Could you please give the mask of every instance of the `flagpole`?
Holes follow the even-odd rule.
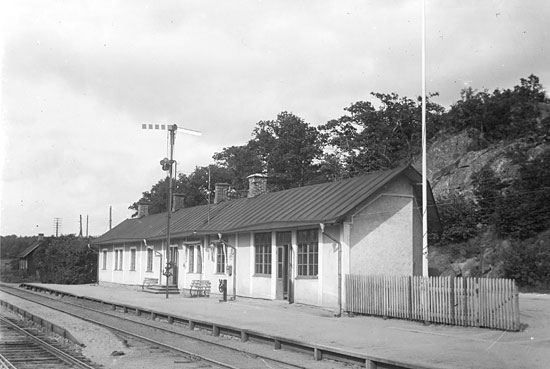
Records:
[[[422,83],[422,228],[423,235],[422,240],[422,275],[426,278],[428,275],[428,233],[427,210],[427,176],[426,153],[426,60],[425,55],[426,51],[425,36],[425,0],[422,0],[422,77],[421,75]]]

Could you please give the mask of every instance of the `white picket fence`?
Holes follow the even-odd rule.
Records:
[[[353,313],[455,325],[495,328],[505,330],[516,331],[520,330],[519,311],[519,290],[512,279],[481,278],[398,276],[351,275],[346,275],[345,279],[346,301],[345,310]]]

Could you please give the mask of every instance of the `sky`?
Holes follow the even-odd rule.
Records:
[[[84,234],[87,218],[89,235],[99,236],[108,230],[110,206],[113,226],[132,216],[128,206],[165,176],[158,161],[167,156],[167,133],[140,129],[142,123],[174,124],[203,133],[200,137],[177,133],[175,148],[178,171],[191,174],[195,167],[213,163],[212,155],[225,147],[246,144],[257,122],[276,119],[278,112],[289,111],[316,126],[346,114],[343,109],[358,101],[373,101],[371,92],[394,93],[414,99],[422,94],[422,0],[371,1],[355,0],[141,1],[19,0],[0,4],[1,21],[0,156],[0,235],[55,235],[55,218],[60,219],[59,234],[78,234],[82,214]],[[550,2],[546,0],[460,0],[425,0],[426,91],[440,93],[434,100],[447,108],[460,97],[460,90],[468,86],[478,90],[511,88],[533,73],[547,89],[550,85]]]

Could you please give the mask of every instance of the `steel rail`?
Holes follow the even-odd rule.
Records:
[[[59,349],[55,347],[49,343],[32,334],[4,317],[0,315],[0,322],[5,325],[6,325],[27,337],[44,350],[66,363],[81,369],[96,369],[95,367],[91,366],[84,362]]]
[[[10,361],[1,354],[0,355],[0,369],[17,369]]]
[[[41,302],[35,301],[20,294],[37,296],[57,302],[62,302],[44,294],[38,294],[17,289],[10,286],[0,285],[0,290],[13,295],[49,308],[104,327],[121,333],[125,335],[176,351],[229,369],[241,369],[205,356],[160,342],[110,325],[57,308]],[[101,314],[124,321],[130,322],[136,324],[149,328],[153,328],[167,333],[193,340],[198,341],[232,351],[232,352],[246,355],[251,357],[255,357],[280,364],[299,369],[307,369],[307,367],[298,365],[274,358],[245,350],[239,349],[206,339],[186,334],[182,332],[178,332],[155,325],[126,318],[86,306],[66,301],[62,303]],[[15,290],[21,294],[6,291],[6,289]]]
[[[374,369],[379,367],[383,368],[406,369],[435,369],[436,367],[398,361],[386,358],[378,357],[356,352],[351,352],[345,349],[336,347],[279,336],[270,335],[263,332],[216,323],[187,317],[183,317],[164,312],[147,309],[143,309],[138,306],[127,305],[123,303],[112,302],[90,297],[76,295],[72,293],[56,290],[41,286],[37,286],[30,284],[22,283],[18,287],[33,291],[45,292],[59,296],[65,297],[66,296],[111,306],[113,311],[120,307],[125,314],[130,310],[135,311],[138,316],[143,312],[151,314],[152,320],[156,317],[164,317],[171,323],[178,321],[188,324],[191,329],[196,325],[212,332],[215,337],[222,331],[226,332],[235,337],[241,336],[241,341],[248,341],[249,339],[256,339],[262,342],[271,342],[274,346],[275,350],[284,349],[291,351],[296,351],[312,353],[315,361],[330,360],[363,366]]]

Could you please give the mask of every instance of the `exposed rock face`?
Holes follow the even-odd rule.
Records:
[[[451,192],[458,192],[468,197],[472,196],[472,175],[487,165],[491,167],[497,176],[504,182],[511,181],[517,174],[519,166],[514,163],[511,153],[525,153],[528,160],[533,158],[550,149],[550,143],[537,143],[527,140],[516,141],[505,144],[495,144],[488,146],[479,131],[473,129],[451,136],[441,137],[431,144],[427,152],[427,173],[435,198],[440,198]],[[421,166],[420,160],[414,166],[420,170]]]

